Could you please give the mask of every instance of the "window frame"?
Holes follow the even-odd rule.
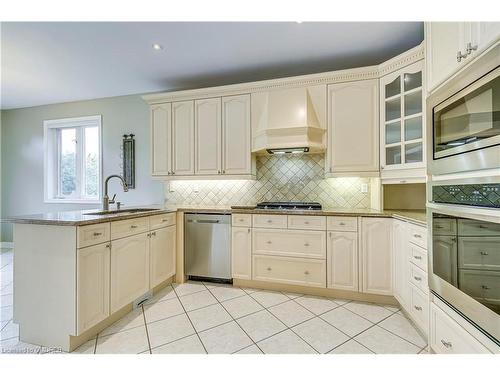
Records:
[[[43,121],[44,131],[44,203],[75,204],[100,204],[102,195],[103,161],[102,148],[102,115],[94,115],[92,116],[77,117],[47,120]],[[60,132],[57,130],[65,128],[76,128],[76,133],[77,145],[76,158],[77,186],[80,187],[80,194],[78,198],[62,198],[60,193],[61,189],[59,175],[60,177]],[[82,185],[85,172],[83,152],[85,152],[85,142],[84,129],[87,127],[97,127],[98,131],[98,141],[99,157],[98,164],[99,168],[98,177],[98,193],[96,198],[86,198],[82,195],[83,189]]]

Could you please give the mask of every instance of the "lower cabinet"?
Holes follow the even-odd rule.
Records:
[[[362,280],[362,286],[361,291],[365,293],[384,295],[393,295],[392,280],[392,218],[361,217],[361,240],[360,244],[361,248]]]
[[[327,287],[329,288],[356,291],[359,291],[358,274],[358,236],[357,232],[328,232],[327,245]]]
[[[176,226],[170,226],[155,230],[150,233],[150,288],[153,288],[175,274],[176,252]]]
[[[77,334],[81,333],[108,317],[110,313],[110,242],[79,249],[77,251]]]
[[[252,275],[251,263],[252,251],[252,229],[247,227],[232,227],[232,277],[238,279],[251,279]]]
[[[393,220],[393,252],[394,266],[393,270],[394,272],[393,276],[394,296],[400,302],[401,306],[407,310],[410,305],[410,300],[409,273],[408,244],[408,234],[406,222],[398,220]]]
[[[113,241],[112,240],[111,255],[111,313],[114,313],[149,290],[150,276],[150,269],[149,238],[148,233],[143,233]]]

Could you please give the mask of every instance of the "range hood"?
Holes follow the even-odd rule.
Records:
[[[277,154],[288,153],[313,152],[324,152],[325,146],[326,120],[326,85],[311,86],[287,89],[280,89],[252,94],[252,127],[253,133],[252,152]]]

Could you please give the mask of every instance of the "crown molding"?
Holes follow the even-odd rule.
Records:
[[[372,79],[378,79],[383,76],[411,64],[424,58],[423,43],[418,46],[411,49],[379,65],[334,71],[275,79],[228,85],[197,89],[165,92],[148,94],[141,97],[149,104],[157,104],[187,100],[202,99],[220,96],[228,96],[237,95],[288,88],[321,85]]]

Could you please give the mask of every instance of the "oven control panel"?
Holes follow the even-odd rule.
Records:
[[[483,207],[500,208],[500,184],[497,183],[493,184],[477,184],[455,185],[436,185],[432,187],[432,201],[436,203],[441,203],[465,205]]]

